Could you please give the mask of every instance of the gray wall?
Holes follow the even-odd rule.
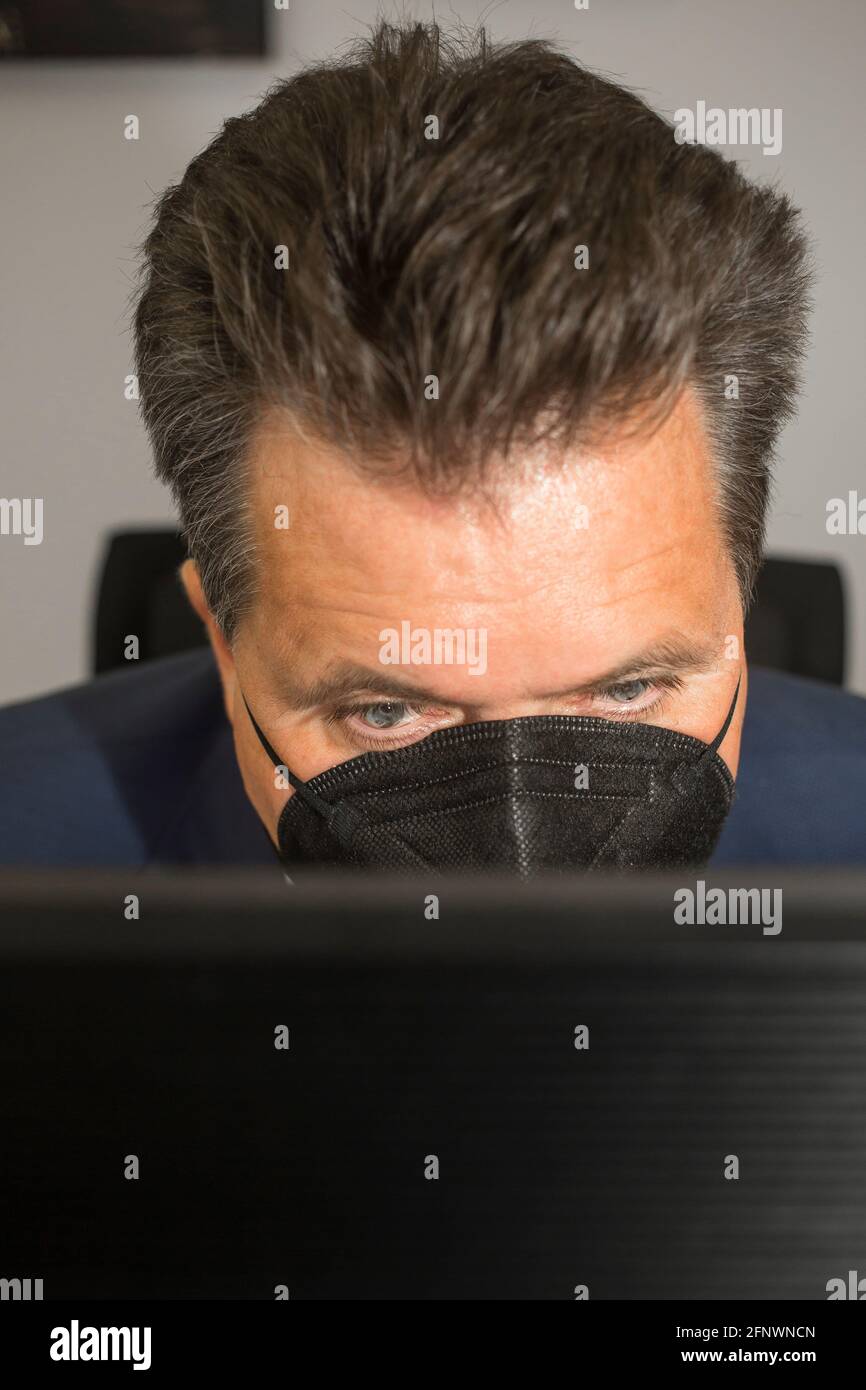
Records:
[[[42,545],[25,547],[20,537],[0,537],[0,701],[72,682],[87,675],[88,628],[101,536],[117,524],[167,523],[170,501],[150,475],[148,442],[122,386],[131,366],[126,312],[137,242],[146,227],[148,203],[217,131],[223,118],[253,106],[270,79],[331,53],[375,16],[375,0],[353,0],[351,7],[315,0],[294,0],[288,13],[272,13],[275,53],[263,63],[115,62],[7,64],[0,67],[0,496],[45,498],[45,535]],[[454,0],[436,7],[444,22],[453,14],[473,23],[484,13],[494,37],[547,37],[567,46],[583,61],[632,86],[668,115],[703,98],[710,106],[783,108],[784,147],[777,159],[748,148],[731,151],[758,178],[778,178],[803,208],[816,241],[821,276],[802,411],[783,439],[769,544],[775,553],[835,559],[845,568],[852,607],[849,685],[866,693],[866,536],[831,537],[825,527],[826,502],[857,487],[866,495],[860,445],[864,432],[863,229],[864,224],[862,68],[866,19],[863,0],[654,0],[591,0],[588,12],[575,11],[573,0],[512,0],[487,6]],[[139,142],[123,139],[123,119],[132,112],[142,121]],[[404,11],[422,19],[432,15],[430,0],[417,0]]]

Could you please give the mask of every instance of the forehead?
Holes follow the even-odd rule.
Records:
[[[685,396],[662,426],[649,437],[633,432],[614,435],[595,449],[563,454],[541,449],[502,467],[486,497],[430,499],[416,485],[379,482],[354,470],[338,452],[297,435],[288,422],[273,414],[263,421],[251,457],[251,497],[257,546],[257,598],[250,620],[267,626],[278,644],[345,640],[374,642],[383,626],[405,620],[432,625],[483,625],[506,641],[533,644],[541,626],[589,649],[609,639],[611,628],[643,626],[661,609],[665,627],[694,625],[695,615],[718,604],[721,571],[728,563],[717,519],[714,475],[700,413],[692,397]]]
[[[268,595],[276,598],[285,580],[295,594],[311,593],[322,585],[366,577],[374,590],[385,583],[406,593],[430,580],[444,592],[457,579],[463,598],[516,597],[534,578],[562,562],[577,581],[615,587],[620,580],[633,585],[636,570],[667,558],[669,563],[699,535],[711,542],[716,528],[715,481],[700,412],[691,397],[684,397],[666,422],[648,438],[635,433],[614,435],[595,449],[563,454],[543,448],[510,461],[493,473],[484,496],[433,498],[416,485],[382,480],[355,469],[339,451],[299,435],[285,417],[273,412],[262,421],[251,455],[251,498],[256,538],[264,562],[260,576]]]

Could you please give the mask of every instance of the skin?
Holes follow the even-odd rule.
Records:
[[[290,792],[279,788],[244,707],[242,690],[267,737],[293,772],[306,779],[365,751],[403,746],[449,725],[538,714],[584,714],[649,722],[712,741],[724,721],[739,676],[743,680],[736,711],[719,753],[736,776],[746,693],[742,606],[732,562],[718,521],[713,468],[699,406],[687,391],[653,434],[615,433],[591,452],[524,456],[497,485],[495,498],[432,500],[415,487],[362,477],[337,451],[300,436],[287,420],[272,414],[263,419],[250,456],[251,503],[258,550],[255,597],[230,648],[208,610],[193,561],[181,571],[189,599],[207,627],[221,675],[225,705],[247,794],[274,840],[279,814]],[[380,632],[406,621],[415,629],[487,629],[487,665],[483,675],[457,665],[382,664]],[[369,671],[335,698],[301,689],[322,681],[346,663]],[[289,529],[274,526],[275,507],[289,507]],[[364,705],[367,712],[339,715],[340,707]]]

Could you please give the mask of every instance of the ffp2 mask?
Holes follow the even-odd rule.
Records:
[[[532,716],[454,726],[402,748],[361,754],[305,782],[286,769],[295,793],[284,806],[276,829],[280,858],[287,868],[315,864],[346,868],[438,872],[457,870],[510,870],[525,878],[539,871],[700,867],[710,858],[733,798],[734,781],[718,751],[733,718],[740,686],[739,680],[725,722],[711,743],[652,725],[581,716]],[[275,767],[286,768],[246,705],[257,736]]]

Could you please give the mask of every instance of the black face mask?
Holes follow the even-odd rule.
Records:
[[[359,755],[305,782],[288,771],[246,707],[265,752],[295,790],[282,811],[277,830],[280,858],[288,869],[314,864],[355,869],[403,870],[428,873],[455,870],[509,870],[525,878],[539,871],[699,867],[709,859],[732,801],[734,780],[717,751],[731,723],[739,692],[739,681],[726,720],[712,743],[651,725],[578,716],[537,716],[451,727],[404,748]]]

